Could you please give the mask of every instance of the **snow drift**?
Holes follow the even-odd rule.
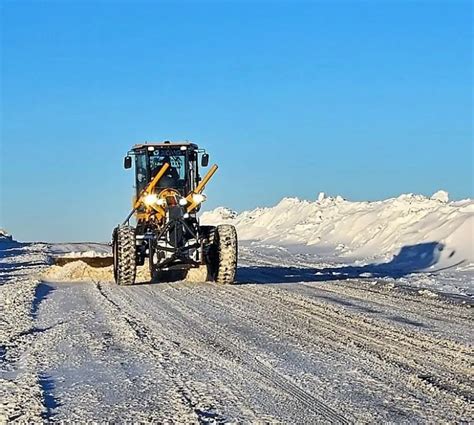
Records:
[[[396,198],[372,202],[352,202],[339,197],[330,197],[320,194],[317,200],[312,202],[295,198],[284,198],[277,205],[267,208],[259,208],[239,214],[226,208],[220,207],[212,211],[203,213],[201,219],[204,224],[232,223],[237,227],[240,241],[253,241],[287,247],[297,247],[331,256],[336,256],[354,260],[363,259],[367,261],[397,259],[397,265],[416,262],[418,269],[436,268],[474,262],[473,234],[474,230],[474,200],[470,199],[456,202],[449,202],[448,194],[440,190],[430,198],[420,195],[404,194]]]
[[[0,242],[9,242],[13,241],[13,239],[11,235],[9,234],[8,233],[5,229],[1,228],[0,229]]]

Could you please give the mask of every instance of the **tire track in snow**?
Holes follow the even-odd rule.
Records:
[[[210,302],[215,310],[232,311],[232,316],[236,322],[245,321],[254,329],[259,329],[261,334],[267,335],[266,340],[278,339],[284,342],[289,353],[300,352],[309,354],[313,362],[327,364],[331,369],[326,371],[312,370],[316,376],[309,375],[309,386],[314,386],[314,381],[317,376],[322,375],[315,381],[326,382],[326,386],[322,388],[326,395],[326,399],[333,397],[344,405],[356,417],[364,421],[394,420],[393,414],[399,415],[399,420],[413,419],[416,411],[421,417],[434,416],[443,417],[439,408],[434,402],[432,394],[425,392],[429,397],[420,397],[419,387],[414,389],[407,388],[407,380],[413,377],[408,371],[402,369],[395,363],[389,362],[377,352],[368,350],[366,346],[356,343],[348,336],[343,333],[337,333],[327,327],[324,323],[299,315],[297,311],[268,301],[269,296],[260,296],[252,292],[252,287],[241,288],[215,287],[217,293],[215,297],[209,298],[204,290],[195,285],[191,294],[185,294],[182,298],[190,297],[197,306]],[[368,397],[364,397],[362,406],[358,404],[344,387],[348,382],[354,390],[366,392]],[[381,399],[390,401],[390,411],[372,411],[373,405],[379,403]],[[359,380],[353,383],[352,377],[355,372]],[[338,369],[341,363],[348,366],[342,370]],[[336,322],[338,317],[329,317]],[[370,398],[375,391],[376,396]],[[427,406],[426,401],[432,404]]]
[[[334,340],[344,339],[347,345],[355,343],[387,362],[408,372],[411,377],[427,391],[432,393],[434,386],[445,396],[458,404],[461,398],[466,405],[467,409],[473,398],[472,368],[473,356],[472,347],[454,342],[426,336],[418,332],[414,333],[406,330],[398,329],[341,308],[318,303],[313,300],[307,300],[287,290],[263,290],[254,287],[251,294],[246,291],[239,293],[240,300],[244,296],[249,303],[255,302],[255,293],[259,293],[269,303],[273,302],[272,309],[283,315],[289,311],[295,316],[302,318],[317,319],[315,332],[319,332],[322,324],[326,330],[332,331]],[[425,360],[427,353],[431,353],[428,366]]]
[[[401,291],[386,288],[387,282],[370,282],[359,281],[355,284],[348,280],[341,282],[334,281],[323,286],[318,285],[316,289],[347,296],[365,301],[369,301],[372,304],[377,304],[385,308],[389,306],[400,309],[402,305],[404,310],[414,314],[421,315],[425,318],[433,320],[440,320],[458,325],[472,320],[472,314],[468,306],[461,308],[453,308],[452,304],[442,302],[424,297],[409,295],[405,294]],[[316,288],[312,283],[302,283],[302,286],[310,288]],[[411,288],[417,293],[420,288]]]
[[[399,344],[407,348],[418,348],[439,354],[440,356],[449,357],[444,363],[448,364],[449,360],[458,362],[462,361],[469,369],[472,365],[473,358],[472,347],[468,344],[466,344],[444,338],[430,336],[422,331],[415,332],[401,327],[395,327],[379,319],[372,318],[368,315],[360,314],[325,301],[324,297],[316,294],[309,293],[302,289],[309,286],[303,285],[297,288],[285,288],[281,291],[273,293],[281,294],[284,292],[291,296],[280,298],[283,300],[297,304],[303,307],[308,305],[317,309],[321,307],[330,309],[334,312],[339,312],[344,310],[345,316],[340,320],[345,321],[360,321],[357,326],[363,326],[365,330],[371,334],[375,334],[386,335]],[[313,288],[323,292],[330,292],[323,288]],[[339,294],[344,295],[343,290]],[[468,368],[462,372],[468,372]],[[310,307],[309,311],[314,311]],[[360,334],[365,335],[365,331]]]
[[[250,330],[259,328],[267,333],[273,328],[277,330],[276,337],[282,333],[299,345],[307,346],[307,353],[315,354],[314,347],[327,347],[355,361],[366,361],[375,380],[379,380],[380,397],[385,395],[395,403],[401,396],[404,401],[405,416],[411,409],[410,405],[423,416],[430,415],[452,419],[455,411],[458,417],[469,417],[470,384],[459,392],[459,383],[454,382],[456,389],[445,384],[453,376],[445,367],[454,361],[444,357],[437,367],[441,374],[433,373],[431,360],[425,363],[425,357],[431,348],[425,344],[417,345],[418,334],[391,326],[377,320],[369,320],[363,315],[355,314],[347,309],[329,305],[325,302],[310,300],[274,285],[263,288],[255,285],[231,287],[209,284],[193,284],[181,283],[173,285],[165,284],[128,289],[127,295],[131,295],[131,309],[149,310],[155,308],[163,308],[170,313],[173,321],[180,320],[186,330],[184,336],[196,344],[196,349],[206,343],[213,347],[218,354],[224,357],[235,357],[244,365],[256,365],[251,370],[258,371],[260,364],[254,362],[255,350],[249,351],[247,337],[243,346],[242,334],[229,332],[229,328],[221,326],[220,322],[205,313],[219,310],[227,311],[232,319],[249,323]],[[440,406],[453,407],[453,414],[440,415]],[[439,342],[444,342],[439,338],[428,338],[429,342],[436,348]],[[387,373],[386,383],[380,381],[382,373]],[[352,406],[352,410],[358,417],[362,412]],[[274,374],[274,366],[267,366],[263,374],[269,369]],[[266,376],[261,374],[269,383],[274,375]],[[445,354],[448,349],[442,347],[439,355]],[[398,344],[399,340],[403,342],[403,338],[407,339],[405,344]],[[259,324],[256,318],[263,313]],[[412,340],[416,342],[415,346],[411,347]],[[210,309],[209,303],[216,306]],[[281,390],[281,386],[272,384]],[[266,356],[266,350],[261,353]]]
[[[163,291],[159,293],[160,297],[168,302],[168,308],[173,309],[186,318],[186,320],[197,326],[199,330],[198,332],[194,326],[189,329],[198,336],[205,334],[206,339],[218,347],[223,347],[225,352],[233,356],[266,379],[271,385],[276,386],[279,390],[287,393],[296,399],[304,406],[323,418],[332,423],[347,424],[352,423],[331,407],[316,397],[308,393],[296,385],[291,380],[270,367],[247,351],[245,344],[240,344],[236,340],[232,340],[225,336],[220,326],[214,322],[212,326],[200,319],[200,312],[190,307],[189,304],[184,305],[178,300]],[[173,289],[172,293],[175,289],[170,284],[169,288]]]
[[[220,388],[214,383],[214,391],[210,391],[209,387],[205,385],[200,385],[178,364],[179,360],[164,354],[163,341],[156,342],[159,336],[146,320],[141,320],[139,310],[133,308],[129,302],[119,303],[115,298],[125,301],[116,296],[122,288],[116,287],[117,291],[108,291],[101,282],[94,282],[102,298],[115,308],[122,318],[133,331],[144,346],[153,356],[174,383],[174,388],[170,389],[176,391],[186,411],[184,411],[178,406],[172,421],[181,422],[187,417],[191,422],[206,423],[211,422],[223,423],[229,420],[218,411],[218,398],[213,397],[215,392],[229,395],[228,388]],[[255,414],[241,403],[238,398],[231,395],[234,405],[241,407],[241,411],[249,419],[256,419]],[[136,314],[131,314],[130,310],[135,311]],[[241,421],[245,416],[239,418]]]

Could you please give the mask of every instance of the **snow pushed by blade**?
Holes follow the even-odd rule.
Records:
[[[82,261],[74,261],[62,266],[52,265],[41,277],[46,280],[59,281],[94,281],[98,280],[107,281],[113,281],[113,270],[112,266],[99,268],[92,267]]]
[[[113,266],[103,267],[93,267],[89,265],[84,261],[78,260],[66,264],[62,266],[54,265],[50,266],[42,275],[41,278],[48,281],[77,281],[94,282],[101,281],[110,282],[114,281],[113,270]],[[150,281],[149,270],[145,267],[137,267],[137,283]]]
[[[258,208],[238,214],[226,208],[221,207],[209,212],[204,212],[201,217],[201,222],[205,224],[231,223],[236,226],[240,240],[255,241],[281,246],[297,246],[301,249],[354,260],[386,260],[398,255],[399,263],[417,261],[418,270],[435,269],[474,262],[474,203],[472,199],[450,202],[447,192],[438,191],[430,198],[421,195],[405,194],[387,200],[370,202],[352,202],[339,197],[328,197],[322,192],[314,202],[294,198],[284,198],[277,205],[267,208]]]

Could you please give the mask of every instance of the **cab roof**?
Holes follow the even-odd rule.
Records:
[[[157,147],[161,148],[174,147],[179,147],[183,146],[190,147],[198,150],[198,146],[196,144],[186,141],[177,141],[175,142],[165,141],[163,142],[147,142],[140,144],[135,144],[132,148],[132,150],[138,150],[149,147]]]

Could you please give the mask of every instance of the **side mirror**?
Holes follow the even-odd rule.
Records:
[[[201,166],[203,167],[207,167],[209,162],[209,155],[206,153],[202,155],[201,162]]]
[[[127,169],[131,168],[132,166],[132,160],[131,156],[126,156],[124,159],[124,168]]]

